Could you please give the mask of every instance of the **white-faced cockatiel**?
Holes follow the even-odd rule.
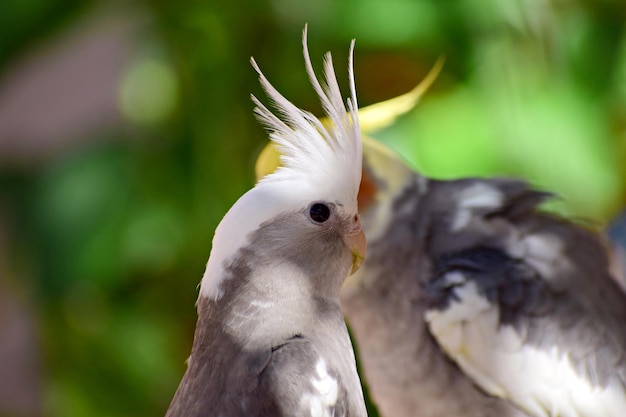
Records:
[[[312,114],[299,109],[282,96],[267,80],[253,61],[263,87],[277,110],[276,116],[254,97],[256,115],[269,131],[270,138],[282,152],[282,168],[259,182],[236,202],[216,229],[211,253],[201,285],[198,303],[198,319],[188,368],[171,403],[167,416],[326,416],[365,417],[366,411],[352,347],[339,304],[340,287],[348,275],[358,269],[365,255],[365,239],[357,210],[357,194],[361,177],[362,152],[352,65],[352,42],[349,69],[351,95],[345,108],[334,72],[330,54],[326,55],[324,69],[326,81],[323,85],[316,79],[307,50],[305,29],[303,43],[307,73],[332,124],[328,129]]]
[[[523,181],[503,178],[438,181],[419,175],[381,145],[364,137],[363,177],[359,198],[361,220],[368,239],[368,256],[360,270],[346,281],[341,294],[342,308],[352,330],[365,381],[382,417],[626,417],[626,297],[609,273],[607,250],[597,235],[575,224],[540,211],[537,206],[551,195],[534,189]],[[371,107],[360,110],[361,126],[367,125]],[[395,113],[386,103],[378,114]],[[408,97],[402,97],[401,107],[406,107]],[[257,166],[258,176],[268,170]]]

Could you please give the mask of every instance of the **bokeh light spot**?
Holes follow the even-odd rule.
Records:
[[[124,116],[133,122],[141,124],[154,124],[162,121],[172,113],[178,101],[179,87],[177,78],[171,66],[163,60],[152,58],[145,58],[137,61],[132,65],[122,80],[120,91],[120,110]]]

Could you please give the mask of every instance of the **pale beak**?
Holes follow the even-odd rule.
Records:
[[[364,233],[358,221],[354,231],[354,232],[344,235],[344,241],[350,250],[352,255],[352,267],[350,275],[354,274],[359,268],[365,259],[367,246],[366,243],[366,238]]]

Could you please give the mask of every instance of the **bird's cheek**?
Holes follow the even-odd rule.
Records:
[[[344,235],[344,241],[351,253],[352,257],[352,268],[350,274],[351,275],[357,271],[365,259],[367,246],[366,241],[365,235],[359,223],[358,229],[348,234]]]
[[[372,176],[367,169],[363,169],[362,173],[362,177],[359,190],[357,199],[358,203],[359,212],[363,213],[375,200],[378,189],[375,179]]]

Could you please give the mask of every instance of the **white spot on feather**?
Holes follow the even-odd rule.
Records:
[[[336,379],[329,374],[325,360],[323,358],[319,358],[315,368],[316,374],[311,379],[311,384],[313,392],[304,394],[302,398],[301,403],[304,409],[309,409],[311,417],[329,417],[333,415],[333,409],[337,401],[338,395],[338,383]]]
[[[496,208],[502,205],[503,196],[500,191],[493,187],[484,183],[478,183],[471,186],[461,192],[460,199],[460,206],[467,208]]]
[[[526,344],[524,338],[510,325],[499,325],[499,310],[478,292],[475,282],[469,282],[455,290],[461,301],[452,301],[448,309],[427,311],[426,319],[431,332],[445,351],[477,385],[492,395],[508,399],[531,415],[538,417],[623,417],[626,409],[626,393],[618,380],[605,387],[595,386],[590,381],[576,372],[567,353],[555,347],[543,350]]]
[[[571,265],[564,254],[564,242],[556,236],[547,234],[537,234],[527,236],[522,240],[525,247],[525,261],[530,265],[545,279],[549,280],[556,275],[566,272]]]
[[[253,300],[249,303],[253,306],[256,307],[263,309],[266,309],[271,307],[276,303],[269,301],[257,300]]]
[[[486,210],[495,209],[501,206],[503,201],[503,197],[502,193],[493,187],[483,183],[477,183],[461,191],[458,197],[459,205],[450,229],[454,232],[459,231],[468,226],[476,210]]]

